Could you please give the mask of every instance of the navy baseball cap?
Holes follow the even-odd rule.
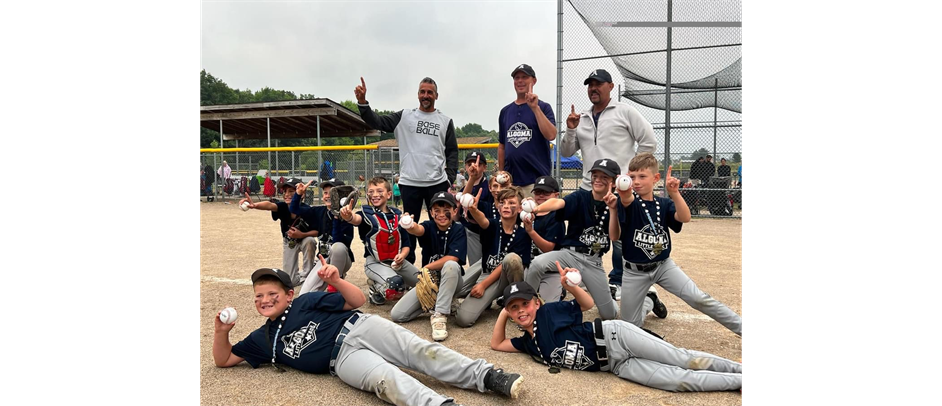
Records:
[[[286,187],[289,187],[296,188],[297,184],[299,183],[303,183],[303,181],[297,178],[291,177],[293,178],[288,178],[283,182],[285,183],[279,183],[277,187],[280,190]]]
[[[274,276],[280,280],[284,286],[288,289],[292,289],[293,284],[289,275],[285,272],[279,269],[275,268],[260,268],[253,273],[251,277],[253,284],[261,277],[267,275]]]
[[[509,306],[514,299],[522,299],[529,300],[536,296],[536,293],[530,284],[525,281],[519,281],[507,286],[503,291],[504,303],[505,307]]]
[[[479,156],[480,156],[480,160],[481,164],[485,164],[487,163],[486,158],[482,153],[475,151],[467,155],[465,161],[466,163],[470,161],[476,161]]]
[[[331,178],[331,179],[324,181],[319,184],[319,187],[323,189],[323,188],[328,186],[331,187],[340,186],[345,184],[342,180],[338,180],[335,178]]]
[[[602,69],[595,69],[590,75],[584,82],[584,85],[588,85],[591,80],[596,80],[600,82],[609,82],[609,83],[613,82],[610,74],[606,70]]]

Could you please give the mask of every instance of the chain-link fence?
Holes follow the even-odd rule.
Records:
[[[596,69],[604,69],[612,75],[616,93],[612,97],[633,106],[654,126],[657,140],[656,154],[664,166],[673,166],[672,175],[681,179],[685,197],[694,214],[700,216],[741,216],[741,179],[737,175],[742,160],[741,51],[741,5],[740,1],[649,0],[605,1],[567,0],[562,5],[559,95],[557,111],[567,111],[572,103],[578,111],[591,107],[583,81]],[[697,158],[713,156],[713,166],[718,169],[725,158],[730,176],[719,176],[726,171],[707,174],[709,168],[696,170]],[[565,114],[559,114],[559,128],[565,128]],[[692,177],[690,171],[693,165],[695,169]]]

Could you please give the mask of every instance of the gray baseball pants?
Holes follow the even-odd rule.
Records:
[[[461,267],[456,261],[447,261],[442,268],[435,308],[434,311],[446,315],[451,314],[451,304],[457,290],[461,276]],[[410,321],[418,317],[424,313],[417,296],[416,289],[413,289],[408,292],[395,304],[391,310],[390,316],[391,320],[400,323]],[[410,262],[404,262],[403,269],[414,273],[419,273],[422,271]]]
[[[480,235],[466,227],[467,253],[467,264],[474,264],[480,261],[483,255],[482,250],[482,245],[480,239]]]
[[[290,275],[294,287],[302,284],[302,279],[308,275],[313,267],[316,259],[317,241],[315,237],[305,237],[296,244],[294,248],[289,247],[287,239],[283,239],[283,270]],[[298,253],[303,255],[302,267],[299,270],[298,263]]]
[[[350,260],[347,248],[343,243],[335,242],[331,246],[325,258],[329,264],[336,266],[340,273],[340,277],[344,279],[352,264]],[[320,263],[316,262],[313,267],[309,270],[306,278],[302,284],[300,289],[298,295],[314,291],[325,291],[328,285],[317,275],[316,271],[320,269]]]
[[[509,285],[506,272],[502,272],[498,280],[491,284],[480,298],[476,298],[468,295],[458,308],[456,316],[456,323],[461,327],[471,327],[485,310],[490,307],[491,303],[502,294],[504,289]],[[481,282],[488,277],[491,273],[482,273],[482,262],[479,261],[473,265],[468,270],[463,281],[463,285],[459,292],[463,292],[466,288],[468,293],[476,284]],[[470,278],[474,275],[478,276],[473,279]]]

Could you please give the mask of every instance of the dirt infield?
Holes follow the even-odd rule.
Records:
[[[286,373],[278,373],[269,366],[253,369],[246,363],[227,369],[215,367],[212,360],[213,320],[215,313],[228,305],[239,311],[238,321],[229,336],[233,345],[265,322],[255,310],[249,274],[260,267],[281,267],[282,247],[278,223],[272,220],[269,212],[251,210],[243,213],[236,204],[217,202],[200,204],[200,398],[203,405],[379,405],[386,404],[371,393],[360,391],[329,375],[313,375],[288,368]],[[501,353],[491,350],[488,344],[498,312],[495,308],[485,313],[472,328],[459,328],[449,317],[447,340],[442,344],[472,358],[483,358],[509,371],[523,374],[525,391],[517,401],[453,387],[421,374],[409,372],[437,392],[453,397],[461,404],[576,405],[738,405],[742,403],[741,394],[733,392],[696,393],[673,393],[649,388],[621,379],[610,373],[592,373],[565,370],[558,374],[550,374],[544,365],[533,362],[524,354]],[[671,256],[700,288],[742,315],[741,300],[742,262],[741,219],[695,219],[684,226],[683,232],[672,236],[675,247]],[[742,340],[715,321],[693,309],[676,297],[659,288],[660,296],[671,312],[665,320],[650,315],[645,325],[676,346],[704,351],[735,360],[741,360]],[[356,260],[346,279],[366,291],[366,278],[363,272],[362,244],[356,234],[353,245]],[[426,339],[432,339],[427,316],[402,325]],[[388,318],[391,305],[375,306],[367,303],[360,310]],[[590,321],[598,316],[597,309],[584,313],[584,320]],[[508,328],[508,338],[520,334]],[[610,264],[610,252],[602,263]]]

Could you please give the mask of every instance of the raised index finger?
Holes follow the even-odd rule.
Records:
[[[326,261],[322,254],[318,254],[318,257],[321,263],[322,267],[322,269],[325,269],[327,265]]]
[[[362,76],[361,79],[361,85],[365,88],[366,88],[364,79],[363,78]]]
[[[574,107],[574,103],[572,106],[571,104],[572,110],[572,114],[575,114],[576,113]]]
[[[667,170],[666,177],[669,179],[671,177],[672,169],[672,165],[670,165]]]
[[[564,273],[563,269],[560,264],[559,261],[555,261],[557,267],[560,274],[562,274]]]

